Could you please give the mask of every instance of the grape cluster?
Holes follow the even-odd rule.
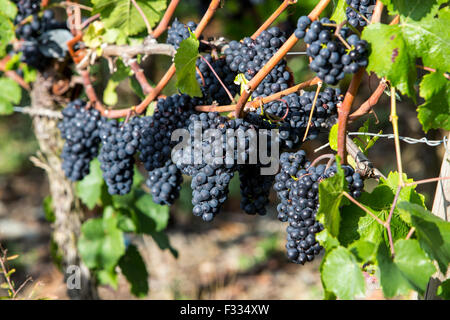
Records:
[[[205,102],[210,104],[215,101],[220,105],[232,103],[227,93],[222,85],[212,71],[208,64],[209,63],[231,94],[233,98],[239,90],[239,86],[234,83],[235,78],[237,74],[231,71],[224,58],[218,59],[213,59],[211,55],[209,53],[203,57],[208,63],[206,63],[203,59],[199,58],[196,63],[199,73],[196,74],[197,80],[201,87]]]
[[[94,109],[85,109],[86,103],[78,99],[71,102],[62,110],[63,118],[58,124],[61,136],[65,141],[61,155],[62,161],[62,168],[67,178],[73,181],[77,181],[83,179],[89,172],[90,161],[97,156],[100,141],[99,132],[99,128],[102,124],[102,120],[99,112]]]
[[[304,151],[299,151],[295,153],[283,153],[280,158],[281,168],[280,173],[276,175],[275,180],[274,188],[281,202],[277,207],[278,215],[278,219],[283,222],[288,222],[287,233],[287,242],[286,246],[288,259],[294,263],[303,264],[308,261],[312,261],[315,256],[319,254],[322,248],[314,236],[324,228],[316,219],[316,215],[319,207],[319,183],[335,174],[337,169],[335,164],[327,169],[325,165],[321,164],[316,166],[311,166],[311,163],[306,160],[306,155]],[[351,194],[355,197],[359,197],[364,186],[363,182],[359,174],[354,172],[353,168],[349,166],[342,166]]]
[[[257,165],[248,164],[240,166],[238,170],[239,174],[241,194],[241,209],[246,213],[252,215],[258,214],[261,215],[266,215],[266,207],[269,203],[269,194],[275,178],[273,175],[261,175],[261,167]]]
[[[339,34],[345,41],[349,48],[334,34],[336,30],[336,27],[323,24],[335,24],[335,21],[331,21],[327,18],[323,18],[319,21],[311,21],[306,15],[299,18],[295,35],[298,38],[303,38],[305,43],[309,44],[307,51],[307,55],[313,59],[309,66],[311,70],[315,72],[320,79],[331,85],[335,85],[344,78],[346,74],[356,73],[362,67],[366,67],[368,63],[367,56],[367,42],[360,39],[358,35],[352,34],[350,29],[346,27],[341,28]]]
[[[45,10],[41,18],[36,13],[40,9],[30,9],[23,12],[19,8],[19,12],[15,19],[15,23],[17,24],[16,33],[16,37],[23,40],[20,50],[22,51],[21,61],[42,71],[49,63],[50,59],[43,55],[39,48],[40,46],[44,45],[43,40],[41,36],[47,31],[66,28],[66,25],[55,20],[54,12],[50,10]],[[30,11],[37,11],[33,13],[31,23],[20,24],[28,15]],[[32,2],[24,2],[28,4]],[[34,7],[32,3],[30,7]]]
[[[221,138],[225,135],[227,127],[226,124],[227,119],[214,112],[191,115],[188,129],[192,139],[190,147],[190,152],[187,152],[188,147],[174,154],[173,159],[179,169],[184,173],[192,177],[191,183],[192,193],[193,215],[202,217],[203,221],[211,221],[219,211],[221,206],[227,198],[229,190],[228,185],[234,175],[235,167],[234,161],[231,157],[220,158],[218,152],[224,155],[225,141]],[[209,129],[219,129],[220,135],[217,140],[213,137],[203,137],[199,140],[194,138],[200,133],[198,130],[204,131]]]
[[[139,145],[140,159],[143,163],[147,171],[151,171],[155,169],[163,166],[170,157],[171,150],[175,143],[171,141],[171,136],[174,130],[187,127],[190,115],[194,112],[194,106],[200,103],[197,98],[192,98],[183,94],[177,94],[164,98],[159,98],[153,115],[148,117],[144,117],[144,123],[141,135],[141,140]]]
[[[181,171],[177,168],[175,164],[169,159],[163,167],[152,170],[154,171],[149,172],[149,176],[146,181],[146,184],[150,190],[153,198],[153,202],[162,205],[172,205],[179,196],[180,191],[183,180]]]
[[[279,128],[280,138],[284,146],[290,149],[301,145],[310,117],[314,99],[316,93],[313,91],[310,92],[306,91],[301,95],[294,93],[289,95],[280,100],[277,100],[262,106],[259,112],[263,112],[271,118],[280,119],[279,124]],[[322,92],[319,92],[311,119],[311,123],[307,138],[312,139],[316,138],[321,127],[328,127],[333,121],[337,114],[337,105],[343,101],[343,96],[339,89],[327,88]]]
[[[39,0],[14,0],[13,2],[16,4],[17,8],[17,14],[15,18],[14,23],[16,25],[20,24],[23,20],[29,16],[37,14],[40,10],[41,1]]]
[[[373,11],[373,7],[376,3],[376,0],[346,0],[347,4],[350,6],[346,8],[346,16],[349,24],[355,27],[359,26],[363,27],[367,25],[367,21],[361,17],[361,13],[369,21],[371,20]],[[357,11],[353,10],[354,7]]]
[[[119,122],[116,120],[105,121],[100,129],[100,134],[102,145],[98,159],[99,159],[103,173],[103,177],[107,185],[109,193],[113,195],[117,194],[124,195],[131,191],[133,179],[134,155],[138,149],[143,126],[145,125],[145,121],[139,117],[134,117],[125,122]]]
[[[179,47],[181,42],[186,39],[190,37],[189,29],[193,33],[198,25],[196,23],[191,21],[186,24],[181,23],[177,18],[175,18],[168,32],[168,36],[166,42],[167,43],[173,45],[177,50]]]
[[[224,52],[226,57],[226,61],[232,71],[238,73],[244,73],[246,80],[251,80],[256,74],[272,57],[284,43],[287,40],[284,34],[278,27],[274,27],[265,30],[254,40],[248,37],[244,38],[242,42],[231,41],[228,48]],[[251,96],[255,97],[264,97],[288,88],[288,83],[291,78],[291,74],[286,70],[286,60],[281,60],[263,80]]]

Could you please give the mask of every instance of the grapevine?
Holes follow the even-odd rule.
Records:
[[[103,6],[94,1],[92,8],[73,2],[57,2],[48,8],[47,3],[34,0],[4,0],[14,8],[14,14],[0,12],[9,29],[0,34],[0,80],[13,91],[10,97],[0,94],[0,112],[10,114],[20,102],[21,87],[30,93],[33,106],[39,101],[38,84],[46,85],[45,94],[51,97],[52,110],[29,112],[34,117],[45,117],[60,109],[57,131],[62,147],[46,151],[56,153],[60,163],[53,168],[65,174],[74,199],[57,218],[70,216],[70,208],[79,208],[80,199],[89,216],[74,233],[77,261],[88,269],[101,284],[116,285],[118,267],[124,273],[138,296],[144,297],[148,291],[146,267],[135,245],[128,242],[125,233],[147,234],[162,248],[174,251],[164,233],[169,219],[169,207],[178,205],[185,184],[191,187],[190,199],[193,215],[214,226],[226,206],[233,179],[239,179],[240,209],[248,215],[270,218],[272,205],[285,233],[286,260],[301,265],[322,258],[321,277],[325,298],[353,299],[365,293],[364,275],[378,276],[385,297],[390,298],[413,290],[423,295],[434,272],[446,273],[450,262],[448,222],[436,217],[425,205],[425,197],[416,190],[416,185],[435,182],[442,186],[448,182],[449,176],[413,181],[403,170],[400,140],[400,96],[415,100],[418,94],[424,99],[418,107],[418,119],[424,130],[435,129],[449,130],[447,43],[431,40],[445,38],[438,25],[448,23],[448,8],[437,2],[424,9],[417,3],[397,6],[397,0],[339,0],[335,8],[329,0],[318,0],[307,15],[301,2],[286,0],[255,30],[238,39],[202,35],[217,12],[222,9],[220,0],[212,0],[201,18],[188,21],[176,14],[179,1],[173,0],[157,9],[132,0],[127,12],[122,12],[120,5],[110,4]],[[347,129],[359,119],[375,113],[375,108],[384,94],[390,97],[389,119],[392,124],[397,171],[384,174],[369,160],[368,150],[376,143],[366,124],[358,130],[365,138],[350,140]],[[306,152],[305,141],[318,141],[326,135],[333,153],[317,156]],[[121,106],[119,84],[126,78],[136,95],[137,103],[126,107]],[[170,65],[159,80],[148,62],[157,55],[170,56]],[[380,79],[368,96],[355,99],[371,72]],[[129,256],[136,258],[145,285],[136,290],[136,276],[130,274]],[[290,10],[295,13],[295,22],[290,28],[276,23],[281,15]],[[397,283],[389,283],[389,273],[395,266],[401,276]],[[100,63],[108,66],[111,76],[97,72]],[[55,15],[56,7],[65,9],[67,21]],[[288,55],[296,46],[304,48],[303,55]],[[431,34],[420,33],[412,38],[411,31],[421,29]],[[438,234],[431,234],[425,224],[431,224]],[[416,268],[420,276],[409,273],[409,268]],[[435,242],[437,236],[446,243],[441,246]],[[99,80],[106,80],[103,94]],[[38,76],[36,82],[31,81],[33,71]],[[357,108],[352,108],[355,101],[363,101]],[[302,63],[309,71],[296,69]],[[342,274],[339,281],[329,275]],[[407,263],[399,258],[409,254]],[[91,246],[96,240],[103,243]]]

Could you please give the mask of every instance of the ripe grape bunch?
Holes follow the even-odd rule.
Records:
[[[346,16],[349,24],[355,27],[359,26],[363,27],[367,25],[367,21],[370,21],[372,17],[373,9],[376,3],[376,0],[345,0],[348,6],[346,9]],[[361,16],[363,14],[364,18]]]
[[[247,80],[251,80],[262,67],[267,63],[283,44],[286,40],[284,33],[277,27],[273,27],[265,30],[254,40],[249,37],[244,38],[242,42],[231,41],[228,48],[224,52],[226,57],[226,61],[232,71],[244,74]],[[263,80],[252,95],[252,97],[264,97],[288,88],[288,83],[291,78],[291,74],[287,71],[286,62],[283,58]]]
[[[277,207],[278,215],[278,219],[283,222],[288,222],[287,233],[287,241],[286,246],[288,259],[294,263],[303,264],[314,259],[320,252],[322,248],[314,235],[323,230],[323,226],[316,220],[316,215],[319,208],[319,196],[318,191],[320,182],[332,176],[336,173],[336,164],[328,168],[323,163],[313,167],[307,160],[305,152],[302,150],[295,153],[283,153],[280,158],[281,168],[280,172],[276,175],[275,180],[274,189],[281,202]],[[364,186],[363,182],[359,174],[354,172],[353,168],[349,166],[342,166],[350,193],[355,198],[359,197]]]
[[[62,167],[65,174],[70,180],[75,181],[83,179],[89,172],[90,161],[97,156],[100,140],[99,131],[102,121],[100,114],[96,109],[86,109],[86,103],[78,99],[71,102],[62,110],[63,119],[58,124],[61,136],[65,141],[61,155],[62,161]]]
[[[138,149],[142,128],[145,124],[145,119],[138,117],[132,117],[129,121],[121,122],[115,120],[105,121],[100,129],[100,134],[102,145],[98,159],[99,159],[103,173],[103,177],[108,188],[108,192],[112,195],[118,194],[124,195],[130,192],[133,180],[133,168],[135,161],[134,156]]]
[[[143,163],[146,170],[149,171],[162,167],[170,157],[172,147],[176,143],[171,141],[171,135],[175,129],[186,128],[189,122],[189,117],[194,111],[194,106],[200,104],[199,98],[192,98],[186,95],[175,94],[166,98],[160,98],[157,103],[155,111],[153,115],[148,117],[144,117],[145,124],[142,131],[141,140],[139,146],[140,158]]]
[[[216,150],[223,152],[224,148],[224,143],[223,139],[215,140],[205,137],[198,141],[193,141],[190,152],[181,152],[174,155],[175,162],[177,166],[182,172],[191,176],[193,215],[202,217],[203,221],[211,221],[219,211],[221,206],[227,198],[229,190],[228,185],[234,175],[235,168],[234,159],[226,158],[222,161],[218,161]],[[196,131],[199,129],[205,130],[210,129],[219,129],[222,135],[227,131],[226,123],[227,119],[214,112],[208,113],[194,114],[190,116],[189,132],[192,138],[196,135]],[[196,163],[194,159],[201,159],[200,163]]]
[[[197,26],[197,24],[196,23],[191,21],[186,24],[181,23],[177,18],[175,18],[168,32],[168,36],[166,42],[167,43],[173,45],[177,50],[179,47],[181,42],[186,39],[190,37],[190,32],[188,31],[194,32]]]
[[[231,71],[224,58],[214,59],[209,53],[202,58],[199,58],[196,63],[198,70],[196,76],[198,83],[200,84],[205,102],[210,104],[216,102],[222,105],[231,103],[230,98],[222,85],[216,76],[212,71],[208,63],[210,64],[214,71],[216,73],[230,93],[233,98],[239,90],[239,88],[234,82],[235,78],[237,74]]]
[[[153,202],[162,205],[172,205],[179,196],[180,191],[183,180],[181,171],[177,168],[175,164],[169,159],[165,164],[165,165],[160,168],[155,169],[149,173],[149,177],[146,181],[146,185],[147,185],[153,198]]]
[[[335,120],[337,113],[337,107],[343,100],[343,96],[339,89],[327,88],[323,92],[319,92],[313,109],[312,117],[310,117],[316,92],[312,91],[306,91],[301,95],[294,93],[283,98],[262,106],[259,112],[268,115],[270,119],[279,119],[279,125],[280,138],[284,145],[289,149],[300,146],[302,142],[309,121],[311,121],[307,139],[315,139],[321,127],[329,127]]]
[[[18,1],[18,13],[14,21],[17,26],[16,33],[17,38],[22,40],[20,50],[22,52],[21,61],[31,66],[41,70],[48,66],[50,59],[43,54],[39,48],[44,45],[42,35],[48,31],[58,29],[65,29],[66,27],[65,23],[62,23],[55,20],[54,12],[50,10],[45,10],[40,18],[37,13],[41,7],[31,0],[25,1]],[[23,22],[29,15],[33,15],[31,22],[23,24]]]
[[[367,56],[367,42],[360,39],[358,35],[352,33],[350,29],[346,27],[341,28],[338,33],[340,37],[335,34],[336,30],[336,21],[331,21],[327,18],[323,18],[319,21],[311,21],[306,15],[299,18],[295,35],[297,38],[302,39],[309,45],[307,49],[307,55],[313,59],[309,66],[312,71],[316,72],[318,77],[326,83],[331,85],[335,85],[344,78],[346,74],[356,73],[362,67],[366,67],[368,63]]]

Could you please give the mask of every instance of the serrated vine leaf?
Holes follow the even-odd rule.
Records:
[[[142,298],[146,296],[148,292],[149,288],[148,283],[148,273],[143,259],[135,245],[130,245],[127,249],[124,256],[120,259],[119,264],[122,272],[127,279],[131,286],[131,292],[137,297]]]
[[[169,238],[166,233],[162,232],[154,232],[150,234],[155,242],[159,247],[162,250],[168,249],[175,258],[179,257],[178,256],[178,251],[174,248],[172,246],[170,242]]]
[[[191,33],[191,36],[180,43],[180,46],[175,55],[174,59],[176,70],[177,81],[176,83],[177,87],[181,93],[187,94],[191,96],[196,96],[198,97],[202,95],[201,90],[196,78],[196,62],[199,54],[198,51],[199,46],[199,42],[193,33]]]
[[[18,104],[21,99],[21,88],[16,82],[11,79],[4,77],[0,78],[0,115],[7,115],[13,113],[13,104]],[[1,16],[0,19],[1,21]]]
[[[373,243],[369,241],[364,240],[363,238],[352,243],[349,247],[350,252],[357,258],[360,263],[366,263],[372,261],[374,261],[377,249],[377,246]]]
[[[319,200],[320,206],[317,214],[317,218],[328,230],[333,237],[338,237],[339,233],[339,226],[341,218],[340,215],[339,208],[341,204],[343,195],[343,191],[345,191],[345,179],[343,171],[338,162],[337,171],[335,175],[322,181],[319,185]]]
[[[76,184],[76,189],[77,195],[81,200],[88,208],[92,210],[101,199],[101,193],[104,182],[101,169],[100,168],[100,163],[97,158],[92,160],[90,164],[90,169],[89,174]]]
[[[424,131],[426,132],[430,129],[436,129],[441,128],[446,130],[450,130],[450,81],[444,77],[444,74],[440,72],[433,72],[424,76],[420,84],[420,95],[425,99],[425,103],[424,103],[418,107],[418,118],[422,125]]]
[[[116,270],[100,270],[96,272],[97,279],[100,285],[108,285],[112,287],[113,289],[117,290],[118,286],[118,274],[114,271]]]
[[[404,94],[414,98],[414,84],[416,76],[415,58],[402,35],[402,28],[398,25],[391,26],[379,23],[375,23],[365,27],[362,34],[362,38],[369,42],[371,46],[371,50],[367,70],[375,72],[380,77],[385,77],[390,81],[392,85],[399,89]]]
[[[376,258],[378,262],[380,283],[385,297],[388,298],[408,293],[411,289],[409,282],[403,276],[400,270],[393,260],[392,260],[390,251],[385,242],[383,242],[379,245]]]
[[[403,19],[410,19],[418,21],[425,17],[436,13],[439,7],[439,4],[445,2],[445,0],[438,0],[440,1],[433,0],[429,0],[425,1],[421,0],[381,0],[381,2],[385,4],[390,14],[393,15],[399,14]]]
[[[78,241],[78,248],[85,265],[92,269],[107,270],[113,270],[120,258],[125,252],[125,247],[123,239],[123,233],[117,226],[117,219],[114,214],[114,209],[111,207],[105,207],[103,218],[90,219],[83,224],[81,228],[81,235]]]
[[[100,13],[102,21],[107,29],[114,28],[121,30],[128,36],[135,35],[147,29],[142,17],[131,1],[132,0],[93,0],[94,7],[93,14]],[[140,7],[147,19],[151,27],[155,26],[157,22],[161,19],[163,13],[166,8],[166,0],[136,0],[137,5]]]
[[[397,204],[397,206],[399,211],[406,215],[410,216],[412,226],[416,229],[415,233],[421,246],[428,254],[431,257],[437,261],[441,270],[444,274],[446,273],[450,263],[450,222],[445,221],[437,217],[421,206],[416,204],[404,201]]]
[[[331,291],[338,297],[341,299],[352,299],[358,296],[364,295],[365,291],[365,283],[363,274],[353,254],[344,247],[338,247],[327,254],[323,263],[321,274],[322,280],[327,291]]]
[[[430,278],[436,271],[436,269],[432,262],[421,248],[418,241],[413,239],[401,239],[396,242],[394,246],[395,250],[395,255],[394,262],[403,275],[414,289],[415,290],[422,294],[424,293]]]
[[[419,21],[417,21],[408,16],[401,17],[398,25],[371,24],[364,29],[362,37],[370,43],[371,47],[371,53],[369,59],[368,70],[376,72],[380,76],[384,76],[396,87],[403,93],[415,99],[414,88],[417,73],[416,70],[416,60],[420,58],[425,66],[443,72],[450,70],[450,35],[447,31],[446,26],[450,25],[450,11],[448,7],[444,8],[427,15]],[[424,16],[424,12],[414,11],[412,8],[411,15],[415,17]],[[422,6],[423,2],[417,6]],[[439,17],[435,17],[435,12]],[[434,7],[428,10],[433,10]]]

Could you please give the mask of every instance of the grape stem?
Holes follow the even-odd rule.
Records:
[[[153,30],[152,36],[155,40],[156,39],[166,30],[171,19],[178,5],[179,1],[180,0],[171,0],[171,1],[164,14],[160,22],[157,27]]]
[[[235,113],[236,119],[242,116],[243,107],[247,102],[250,96],[257,87],[276,65],[280,62],[299,40],[293,33],[278,51],[272,57],[260,70],[247,84],[245,89],[242,93],[241,96],[236,105]],[[311,20],[317,19],[322,11],[326,8],[330,1],[331,0],[321,0],[311,12],[308,16]]]
[[[399,184],[400,186],[404,186],[403,175],[403,171],[401,157],[401,152],[399,135],[398,118],[396,106],[396,91],[394,86],[391,86],[391,109],[390,120],[392,124],[394,137],[396,157],[397,163],[397,168],[399,175]]]
[[[148,94],[152,92],[153,88],[149,83],[146,77],[145,76],[144,72],[135,59],[133,59],[129,61],[130,68],[131,68],[135,75],[136,80],[138,81],[142,89],[144,94]]]
[[[338,154],[341,160],[340,160],[343,165],[346,161],[346,151],[347,123],[353,101],[355,96],[357,92],[362,79],[362,77],[365,72],[365,68],[361,68],[353,77],[352,79],[341,106],[338,110]],[[377,0],[373,14],[371,23],[379,22],[381,18],[381,12],[384,7],[383,3],[379,0]]]
[[[349,194],[345,191],[344,190],[342,194],[346,197],[352,202],[375,219],[380,225],[385,226],[385,222],[384,222],[375,215],[368,209],[361,204]]]
[[[131,0],[131,1],[133,5],[141,16],[146,26],[148,34],[150,35],[154,32],[153,31],[147,18],[145,14],[138,4],[137,4],[136,0]]]
[[[1,59],[0,62],[0,69],[4,74],[4,75],[18,83],[21,87],[28,91],[30,91],[30,87],[28,83],[20,76],[13,70],[6,70],[6,65],[8,61],[12,58],[8,55]]]
[[[143,113],[150,103],[157,97],[173,76],[176,70],[175,68],[175,64],[172,64],[168,70],[155,87],[145,98],[139,105],[135,106],[135,112],[139,114]],[[212,18],[215,12],[220,4],[220,0],[212,0],[207,11],[199,23],[194,33],[198,39],[209,22]],[[108,118],[119,118],[126,117],[130,109],[131,108],[116,110],[107,110],[100,104],[96,104],[96,109],[100,111],[102,115]]]
[[[349,115],[349,119],[348,117],[349,122],[352,122],[356,120],[362,116],[372,111],[372,108],[376,105],[383,94],[385,89],[387,88],[387,83],[385,79],[384,78],[380,80],[380,81],[377,88],[376,89],[368,99],[362,104],[361,104],[359,108]]]
[[[251,37],[251,39],[255,40],[262,32],[263,31],[267,29],[286,9],[287,8],[291,5],[297,3],[297,0],[284,0],[282,3],[276,10],[261,26]]]
[[[325,154],[321,155],[314,159],[312,163],[311,161],[310,167],[314,167],[318,162],[324,159],[335,159],[335,155],[333,154]]]
[[[314,112],[320,90],[322,86],[322,82],[319,82],[317,87],[313,102],[309,117],[307,126],[304,137],[303,136],[303,141],[305,141],[307,137],[311,124],[312,117]]]
[[[214,69],[208,61],[201,55],[198,56],[207,64],[211,71],[217,79],[223,88],[226,92],[231,102],[234,102],[234,98],[229,90],[218,75],[217,74]]]
[[[304,88],[318,84],[321,80],[317,77],[306,81],[291,87],[287,89],[263,98],[257,98],[254,100],[246,103],[243,109],[244,112],[254,111],[260,106],[279,99],[290,94],[297,92]],[[222,106],[210,105],[204,105],[202,106],[196,106],[196,111],[205,112],[224,112],[233,111],[236,109],[236,105],[226,105]]]

